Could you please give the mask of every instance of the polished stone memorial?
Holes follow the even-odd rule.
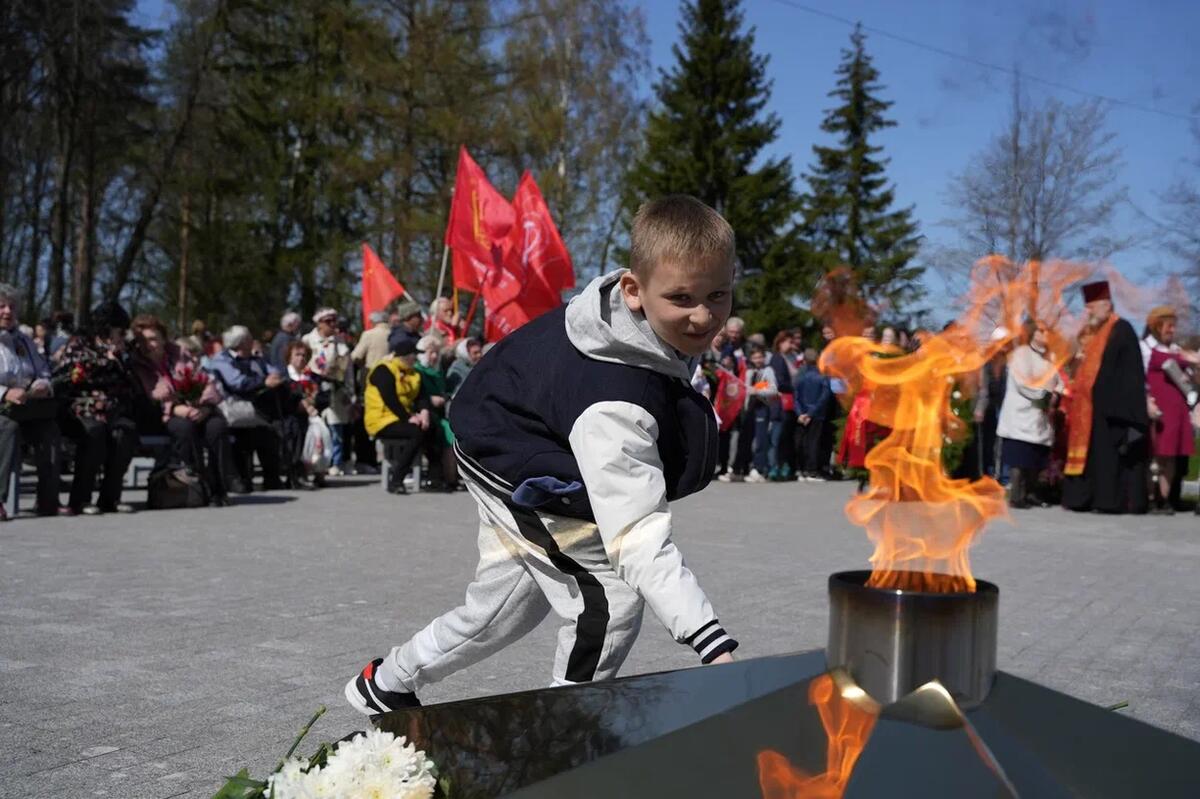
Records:
[[[842,697],[864,695],[846,676],[827,672],[825,652],[814,651],[566,687],[502,695],[393,712],[375,719],[379,728],[407,737],[435,761],[453,799],[507,796],[529,799],[576,797],[765,797],[1000,796],[1073,797],[1200,796],[1200,744],[999,671],[985,702],[963,713],[936,682],[885,708],[867,714]]]

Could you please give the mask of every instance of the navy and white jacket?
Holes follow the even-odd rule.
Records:
[[[643,314],[629,311],[617,287],[621,272],[598,277],[567,306],[543,315],[502,340],[473,368],[456,395],[449,414],[463,471],[512,505],[595,522],[616,573],[640,594],[677,640],[692,645],[705,662],[738,645],[720,627],[709,601],[671,539],[671,512],[667,503],[704,489],[714,472],[718,431],[711,405],[689,385],[693,367],[655,334]]]

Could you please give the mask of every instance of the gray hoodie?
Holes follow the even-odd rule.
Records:
[[[630,310],[620,292],[618,282],[627,269],[600,276],[587,285],[583,292],[571,300],[566,311],[566,327],[569,340],[582,353],[597,360],[644,368],[688,381],[694,372],[694,366],[657,335],[643,313]]]

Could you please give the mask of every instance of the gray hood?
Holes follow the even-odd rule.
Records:
[[[577,296],[571,300],[566,310],[566,328],[569,340],[582,353],[597,360],[623,364],[652,370],[673,377],[690,380],[693,371],[688,360],[682,357],[656,334],[643,314],[629,309],[621,295],[617,283],[626,270],[597,277]]]

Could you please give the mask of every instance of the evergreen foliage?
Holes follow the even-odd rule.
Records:
[[[754,52],[754,29],[745,30],[740,0],[695,0],[682,5],[681,41],[672,49],[676,63],[670,71],[662,71],[655,88],[658,105],[649,115],[643,152],[628,175],[627,213],[648,199],[678,193],[693,195],[723,214],[737,235],[737,259],[745,280],[740,289],[736,309],[754,330],[772,330],[800,323],[805,317],[792,299],[805,290],[805,251],[795,226],[800,205],[794,187],[790,158],[768,157],[765,149],[777,139],[780,123],[776,115],[765,112],[772,85],[766,76],[767,57]]]
[[[921,242],[911,208],[894,208],[894,191],[885,174],[888,159],[880,157],[883,148],[873,143],[877,133],[896,124],[885,116],[891,102],[880,99],[879,75],[865,49],[865,36],[858,26],[837,69],[837,87],[828,94],[840,103],[827,112],[820,129],[837,138],[834,145],[814,145],[816,161],[806,179],[810,188],[803,198],[805,232],[815,250],[833,262],[850,265],[867,300],[878,311],[893,313],[919,297],[922,267],[911,264]]]

